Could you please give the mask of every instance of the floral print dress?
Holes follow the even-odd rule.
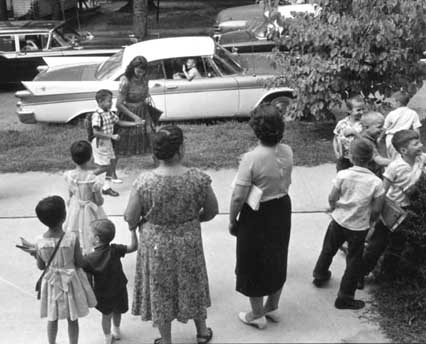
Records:
[[[175,176],[165,176],[150,172],[141,174],[134,183],[126,214],[126,220],[130,223],[137,223],[141,216],[147,221],[142,226],[137,258],[132,313],[136,315],[141,315],[142,320],[148,321],[152,320],[154,326],[176,319],[181,322],[186,322],[190,319],[205,319],[207,315],[206,308],[210,306],[210,298],[207,273],[203,249],[199,216],[199,212],[205,201],[211,180],[209,176],[197,169],[190,169],[181,175]]]
[[[126,106],[128,110],[132,112],[145,121],[145,126],[129,127],[120,127],[117,132],[120,136],[120,139],[116,145],[116,153],[122,155],[131,155],[147,153],[151,153],[152,149],[151,138],[154,131],[154,125],[147,109],[146,99],[149,98],[148,78],[141,81],[133,79],[129,79],[124,75],[120,81],[118,96],[118,100]],[[118,113],[120,120],[133,121],[125,114],[120,112]]]

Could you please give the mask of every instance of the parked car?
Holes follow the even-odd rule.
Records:
[[[269,89],[265,87],[266,79],[274,75],[257,75],[245,69],[235,57],[209,37],[178,37],[148,40],[126,47],[103,62],[51,67],[41,73],[31,82],[23,82],[26,90],[15,92],[19,100],[17,104],[17,115],[23,123],[50,122],[66,123],[96,109],[95,92],[102,88],[110,89],[116,97],[120,79],[123,75],[128,64],[135,56],[144,55],[148,61],[148,70],[149,86],[154,105],[164,112],[159,120],[180,120],[240,116],[248,116],[251,110],[263,102],[271,102],[284,111],[286,107],[295,95],[292,89],[285,87]],[[193,58],[202,77],[190,80],[175,78],[177,73],[182,71],[182,66],[188,58]]]
[[[219,12],[216,18],[214,28],[214,36],[217,39],[223,34],[227,32],[239,30],[246,30],[251,22],[261,22],[265,20],[265,18],[269,16],[269,11],[267,11],[262,2],[257,3],[257,4],[228,8]],[[321,10],[320,5],[308,3],[298,4],[292,4],[286,0],[283,4],[277,7],[277,11],[283,18],[293,18],[295,13],[309,13],[315,15],[315,16],[319,14]]]
[[[45,64],[43,57],[62,56],[85,56],[89,55],[106,57],[114,54],[121,48],[123,44],[132,44],[132,37],[125,37],[120,41],[110,38],[104,37],[102,41],[89,33],[82,34],[72,29],[69,25],[64,22],[58,21],[49,21],[17,21],[1,22],[0,27],[0,71],[1,75],[0,84],[16,84],[23,80],[31,80],[38,74],[37,67]]]

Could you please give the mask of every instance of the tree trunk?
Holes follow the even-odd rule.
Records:
[[[148,7],[148,0],[133,0],[133,29],[134,33],[138,39],[140,41],[146,38],[147,34]]]
[[[7,11],[7,7],[6,0],[0,0],[0,20],[3,21],[7,21],[8,19]]]

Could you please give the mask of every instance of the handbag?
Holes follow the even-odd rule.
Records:
[[[152,120],[152,122],[156,125],[157,125],[161,116],[163,112],[151,104],[149,102],[147,105],[147,109],[150,116]]]
[[[385,197],[381,214],[381,219],[384,225],[392,232],[394,232],[405,219],[407,216],[407,211],[402,208],[395,202],[387,197]]]
[[[54,249],[54,250],[47,263],[41,275],[37,281],[35,286],[35,290],[37,294],[37,299],[39,300],[41,296],[41,288],[42,280],[46,273],[54,257],[57,252],[61,242],[65,234],[64,232],[60,238]]]

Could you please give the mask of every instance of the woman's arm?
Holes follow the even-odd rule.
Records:
[[[235,225],[237,221],[238,214],[239,214],[246,200],[250,190],[251,186],[241,185],[240,185],[236,184],[231,197],[230,212],[229,219],[230,225]]]
[[[140,200],[138,192],[133,188],[132,188],[124,215],[124,219],[128,224],[130,230],[132,231],[136,229],[138,227],[142,213],[143,208]]]
[[[205,222],[210,220],[214,218],[218,213],[218,202],[213,190],[211,186],[209,185],[207,192],[206,200],[205,201],[203,207],[200,212],[199,214],[199,218],[200,222]]]

